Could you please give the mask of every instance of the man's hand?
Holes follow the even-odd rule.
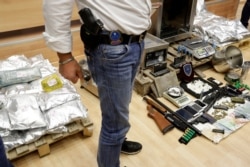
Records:
[[[78,80],[83,78],[82,70],[78,62],[74,59],[73,60],[68,62],[64,64],[59,64],[59,70],[60,74],[66,78],[74,83],[76,83]],[[59,62],[63,62],[73,57],[71,53],[64,54],[58,53],[59,61]]]

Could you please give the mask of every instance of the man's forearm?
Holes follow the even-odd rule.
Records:
[[[71,52],[67,53],[61,53],[57,52],[57,53],[59,60],[59,64],[66,64],[66,63],[71,61],[75,59],[74,58]]]

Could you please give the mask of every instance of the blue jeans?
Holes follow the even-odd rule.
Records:
[[[9,160],[7,158],[5,150],[4,144],[0,135],[0,167],[13,167],[13,166]]]
[[[134,79],[135,78],[140,61],[141,55],[144,48],[144,42],[139,43],[132,43],[128,45],[120,45],[114,46],[103,44],[99,45],[97,49],[90,51],[85,48],[85,53],[87,56],[88,66],[91,73],[93,79],[97,85],[100,102],[101,109],[102,113],[102,124],[99,139],[99,144],[97,157],[98,167],[119,167],[120,164],[119,160],[121,148],[123,142],[128,131],[130,127],[129,118],[129,103],[130,103],[132,94]]]

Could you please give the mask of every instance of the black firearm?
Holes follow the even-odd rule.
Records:
[[[92,15],[92,11],[88,8],[84,8],[82,9],[78,12],[80,16],[84,23],[84,27],[86,32],[90,33],[92,35],[98,35],[98,34],[103,28],[103,22],[102,24],[101,20],[95,18],[93,14]]]
[[[83,41],[84,45],[85,48],[90,49],[95,49],[99,44],[100,37],[99,35],[103,29],[103,24],[101,21],[101,20],[95,18],[92,12],[89,8],[83,8],[78,12],[80,16],[83,23],[81,26],[80,33],[81,40]]]

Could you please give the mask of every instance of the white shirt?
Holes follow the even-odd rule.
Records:
[[[115,30],[119,30],[123,33],[130,35],[130,34],[137,35],[149,29],[151,25],[150,12],[151,14],[151,0],[75,0],[77,6],[79,10],[86,7],[91,9],[92,12],[96,19],[100,19],[104,24],[104,28],[109,31]],[[45,22],[45,31],[43,34],[47,45],[56,52],[65,53],[71,52],[72,48],[72,41],[71,28],[70,26],[71,22],[71,18],[74,2],[74,0],[43,0],[43,10]]]

